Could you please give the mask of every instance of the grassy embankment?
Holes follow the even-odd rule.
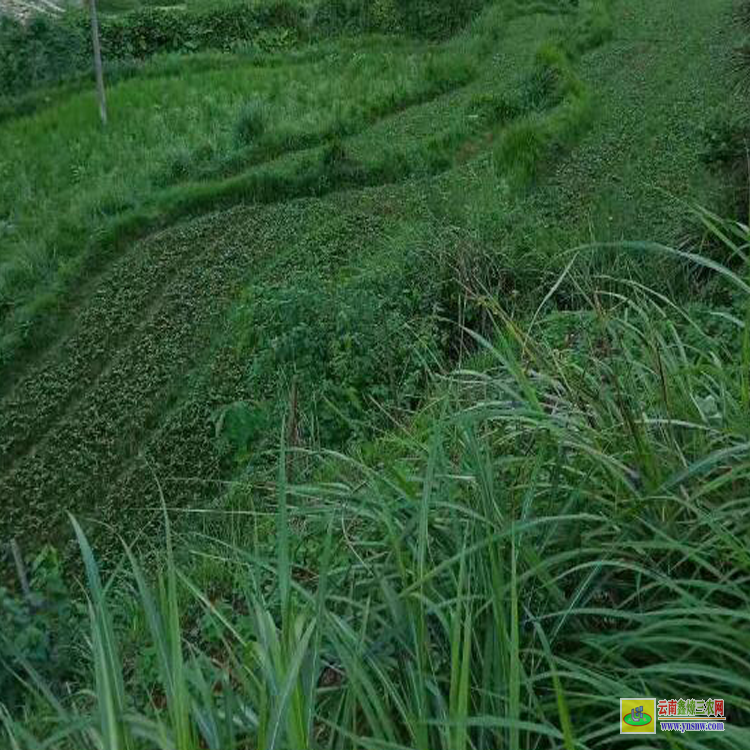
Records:
[[[748,443],[750,323],[746,227],[709,218],[712,260],[652,244],[574,247],[584,240],[679,239],[686,224],[672,197],[715,199],[716,188],[696,155],[712,105],[726,98],[716,49],[730,32],[724,0],[613,4],[612,42],[576,51],[582,28],[550,48],[555,17],[521,18],[507,33],[527,67],[497,81],[508,57],[470,83],[321,148],[320,156],[294,155],[250,173],[255,187],[291,173],[306,187],[307,169],[319,169],[325,186],[363,189],[218,213],[154,237],[104,273],[95,297],[73,310],[70,338],[35,361],[7,398],[19,437],[7,447],[14,464],[2,487],[44,504],[48,490],[116,522],[130,502],[158,506],[159,484],[168,503],[201,512],[203,534],[181,523],[179,541],[164,559],[160,533],[148,566],[162,583],[154,600],[135,560],[105,596],[85,543],[96,673],[94,694],[64,701],[47,724],[43,694],[25,717],[26,728],[50,737],[50,725],[65,728],[70,745],[212,747],[601,747],[615,745],[619,696],[724,697],[730,721],[723,735],[673,739],[676,747],[745,747],[750,691],[746,676]],[[206,164],[187,159],[189,169],[226,187],[246,152]],[[232,467],[244,470],[230,497],[211,509],[212,481],[233,475]],[[293,445],[279,456],[276,479],[266,473],[263,452],[278,453],[279,440]],[[44,381],[64,388],[47,406],[31,397]],[[124,437],[134,439],[148,460],[129,463]],[[453,363],[461,369],[425,388],[426,377]],[[8,723],[8,736],[34,748],[21,725]],[[213,345],[198,351],[195,332],[215,331]],[[49,436],[40,442],[27,425],[48,425]],[[314,451],[320,446],[345,445],[346,454]],[[61,478],[60,460],[74,469]]]
[[[119,480],[130,482],[131,460],[140,449],[171,462],[184,452],[173,447],[154,452],[144,446],[172,425],[173,412],[193,409],[199,424],[184,424],[184,414],[177,417],[183,437],[203,456],[204,480],[216,475],[218,455],[211,443],[211,408],[243,399],[260,404],[263,417],[272,421],[279,408],[278,384],[298,362],[272,359],[270,330],[262,316],[278,318],[285,291],[259,300],[257,355],[239,348],[231,325],[218,347],[195,346],[195,337],[205,340],[248,274],[261,288],[275,289],[293,272],[312,292],[308,304],[316,307],[314,289],[323,277],[337,306],[335,285],[351,277],[352,290],[344,310],[384,347],[394,340],[377,332],[379,310],[393,312],[392,328],[403,331],[402,345],[385,358],[373,356],[359,367],[361,382],[348,382],[349,390],[385,389],[389,401],[399,402],[404,371],[412,377],[411,337],[400,325],[416,317],[431,326],[429,313],[440,303],[441,278],[435,278],[432,289],[405,286],[420,267],[405,275],[407,259],[430,264],[415,245],[405,254],[395,246],[380,254],[386,239],[431,210],[413,188],[396,186],[415,175],[429,178],[463,159],[463,148],[529,110],[550,109],[551,115],[575,105],[579,95],[566,62],[548,52],[537,58],[528,39],[542,41],[559,19],[537,16],[519,20],[503,57],[485,75],[484,83],[504,70],[513,74],[496,81],[489,101],[482,81],[456,101],[464,115],[448,120],[427,140],[407,133],[377,150],[367,147],[366,136],[341,135],[326,145],[295,150],[295,133],[291,133],[292,151],[278,157],[279,129],[261,131],[250,148],[226,146],[210,169],[199,160],[197,169],[222,172],[222,176],[179,183],[157,193],[152,205],[115,217],[91,247],[74,244],[69,266],[53,255],[53,269],[62,286],[31,299],[42,311],[25,330],[6,319],[10,351],[22,351],[6,367],[3,419],[4,491],[27,498],[10,511],[8,526],[33,518],[24,508],[69,507],[73,496],[76,508],[110,506],[100,495],[119,496],[118,507],[141,502],[141,492],[121,492]],[[225,216],[209,217],[140,245],[139,252],[117,261],[130,233],[228,202],[271,204]],[[426,69],[435,71],[442,54],[448,56],[447,72],[435,74],[440,88],[467,69],[466,55],[487,42],[473,33],[442,52],[427,52]],[[344,187],[373,185],[395,183],[365,197],[343,194],[328,200],[286,204],[289,197],[326,195]],[[309,346],[332,346],[335,319],[309,334]],[[373,88],[379,83],[361,55],[352,59],[351,82],[356,87],[355,69],[368,75]],[[321,375],[325,382],[342,379],[325,368],[346,355],[326,352]],[[393,58],[395,70],[420,71],[419,59]],[[248,382],[244,361],[265,360],[267,366]],[[278,105],[281,112],[294,105],[301,88],[291,89]],[[345,421],[330,430],[345,437],[350,430]],[[102,275],[80,277],[80,269],[100,268]],[[432,106],[429,102],[411,107],[424,116]],[[357,295],[357,285],[370,286],[366,299]],[[53,333],[59,341],[53,348],[42,347]],[[238,111],[233,131],[249,116]],[[261,117],[273,117],[273,106],[264,107]],[[151,168],[163,180],[164,167],[157,164]],[[290,314],[309,318],[309,311],[301,308]],[[364,100],[376,105],[384,100],[376,95]],[[262,162],[264,148],[271,152],[269,163]],[[269,75],[286,69],[273,65]],[[319,393],[304,394],[311,402]],[[389,82],[384,96],[393,96]]]

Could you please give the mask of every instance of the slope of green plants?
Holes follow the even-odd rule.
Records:
[[[712,133],[716,104],[731,108],[743,95],[728,95],[729,64],[717,51],[741,37],[728,0],[582,1],[493,4],[464,32],[441,44],[380,37],[331,40],[286,54],[194,57],[184,85],[165,60],[122,78],[112,91],[124,125],[90,146],[93,165],[105,143],[132,154],[112,177],[103,158],[78,209],[41,235],[34,204],[55,221],[82,193],[63,174],[11,182],[5,200],[26,201],[25,238],[7,245],[0,394],[0,498],[14,498],[0,519],[0,536],[16,536],[25,552],[51,539],[63,554],[46,549],[31,567],[31,593],[0,588],[0,735],[14,750],[308,748],[608,748],[619,744],[619,697],[723,698],[728,719],[723,733],[660,734],[656,742],[679,748],[749,747],[747,506],[750,483],[750,286],[747,226],[713,212],[743,143],[741,128]],[[93,99],[67,88],[32,116],[0,123],[0,138],[53,164],[75,125],[93,138]],[[359,23],[360,11],[389,13],[398,3],[330,3]],[[71,593],[57,561],[71,580],[85,576],[86,598]],[[44,272],[28,267],[34,241]]]
[[[747,577],[748,430],[750,343],[739,314],[750,324],[750,286],[742,276],[702,258],[651,243],[648,252],[670,253],[713,272],[737,298],[734,320],[726,320],[720,337],[692,310],[625,279],[619,283],[617,307],[541,315],[521,326],[498,314],[494,331],[462,369],[443,382],[409,429],[380,440],[378,464],[328,452],[313,458],[313,481],[295,482],[301,468],[282,435],[274,489],[241,484],[234,494],[252,493],[259,505],[207,513],[203,532],[172,538],[169,522],[159,524],[168,545],[150,560],[156,592],[135,557],[105,585],[83,532],[76,526],[88,580],[95,680],[91,696],[55,704],[56,747],[85,747],[103,741],[119,747],[199,748],[392,746],[410,748],[519,747],[540,743],[563,747],[613,747],[619,743],[619,697],[638,694],[667,698],[713,696],[723,699],[728,720],[722,733],[695,733],[689,747],[744,747],[748,744]],[[35,747],[33,735],[53,736],[32,713],[24,724],[4,715],[5,732],[19,748]],[[51,700],[44,677],[31,670],[28,682],[38,710]],[[748,244],[747,227],[728,222],[715,225],[728,241]],[[601,288],[570,268],[593,300],[612,298],[611,279]],[[119,638],[114,623],[123,615],[134,624]]]
[[[525,52],[529,72],[511,76],[497,99],[507,110],[475,124],[476,92],[468,96],[456,119],[428,140],[403,136],[398,145],[374,152],[355,136],[336,144],[287,156],[217,185],[194,183],[177,187],[145,212],[125,215],[90,257],[92,264],[104,264],[107,253],[128,252],[112,269],[75,290],[63,339],[39,360],[27,359],[27,375],[17,359],[9,359],[7,390],[2,416],[3,493],[25,496],[26,502],[10,509],[4,525],[39,533],[58,526],[43,509],[99,507],[103,517],[143,501],[152,483],[140,453],[145,449],[169,476],[180,476],[203,465],[206,478],[222,471],[212,446],[211,409],[234,401],[262,402],[261,423],[271,422],[286,399],[271,388],[272,382],[291,378],[300,366],[294,351],[288,362],[271,353],[279,343],[266,333],[251,345],[240,344],[243,329],[273,330],[274,320],[287,306],[277,273],[293,274],[302,289],[309,285],[311,306],[329,284],[332,308],[344,307],[325,327],[298,333],[312,338],[311,346],[332,347],[343,325],[357,326],[374,316],[361,333],[376,350],[399,333],[403,341],[400,355],[365,357],[354,380],[340,384],[348,402],[326,416],[333,393],[325,389],[350,367],[358,344],[355,338],[341,353],[331,349],[317,362],[323,376],[304,383],[304,404],[322,404],[316,417],[331,424],[315,433],[327,442],[363,432],[350,423],[363,420],[377,402],[384,408],[409,406],[416,401],[414,355],[404,359],[415,331],[432,330],[424,345],[440,361],[443,345],[430,316],[441,313],[445,270],[416,292],[418,273],[432,261],[420,253],[442,230],[430,220],[428,207],[411,186],[377,189],[369,197],[337,195],[325,203],[283,204],[284,199],[431,176],[462,162],[462,148],[516,116],[563,107],[571,84],[549,59]],[[172,221],[181,214],[242,200],[273,204],[267,208],[234,214],[235,237],[228,236],[225,217],[211,217],[141,245],[133,263],[126,245],[133,223]],[[208,341],[242,280],[250,275],[267,292],[266,311],[252,308],[222,334],[219,355]],[[356,228],[345,261],[358,271],[338,270],[342,222],[334,217],[341,211],[345,226]],[[225,347],[242,375],[249,360],[260,374],[238,382],[224,373]],[[424,215],[423,238],[416,247],[409,247],[420,234],[404,228]],[[59,335],[60,309],[53,299],[46,313]],[[403,232],[405,250],[388,250],[388,238]],[[365,205],[377,216],[389,206],[400,205],[375,222],[357,204]],[[380,315],[393,315],[392,331],[377,329]],[[337,301],[343,280],[352,285],[350,300]],[[211,490],[211,485],[185,489],[194,500]],[[550,26],[526,22],[518,28],[533,32]],[[184,443],[179,452],[159,435],[166,431],[170,440]],[[196,386],[179,375],[193,369]],[[154,432],[159,448],[144,448]],[[367,304],[358,298],[374,283]],[[56,467],[68,466],[63,480]],[[206,342],[196,348],[195,336]]]
[[[0,309],[3,325],[3,359],[23,335],[27,320],[41,292],[53,290],[57,277],[73,271],[91,244],[107,243],[107,230],[149,224],[138,216],[169,213],[169,204],[192,201],[194,195],[212,190],[200,187],[163,193],[164,175],[181,174],[186,154],[190,163],[247,144],[239,132],[240,112],[252,102],[262,109],[264,131],[252,137],[254,159],[261,162],[292,150],[320,143],[327,135],[355,131],[381,115],[434,96],[470,80],[472,68],[455,55],[397,56],[383,47],[364,54],[353,51],[346,55],[347,63],[323,59],[309,66],[259,68],[251,65],[168,78],[134,79],[116,86],[109,94],[111,127],[101,132],[86,105],[92,95],[75,95],[68,102],[35,115],[31,122],[24,119],[10,122],[0,131],[4,156],[2,163],[3,248],[0,253]],[[156,163],[145,155],[162,153]],[[278,199],[289,197],[279,190]]]
[[[60,526],[45,509],[99,508],[104,518],[146,501],[153,491],[152,470],[164,477],[203,477],[204,481],[175,488],[185,506],[216,496],[210,480],[226,477],[233,464],[216,444],[215,410],[236,403],[257,439],[286,405],[291,384],[298,376],[309,439],[325,444],[372,432],[371,415],[412,407],[420,370],[449,361],[457,348],[449,324],[430,322],[431,317],[480,322],[484,313],[464,298],[482,284],[526,310],[539,299],[540,279],[553,277],[566,261],[548,241],[529,254],[523,234],[551,166],[562,161],[596,119],[595,95],[575,70],[597,39],[586,16],[533,15],[518,18],[505,30],[484,19],[466,36],[425,57],[395,58],[380,50],[349,58],[351,67],[340,69],[341,97],[351,112],[332,128],[323,104],[333,85],[303,86],[294,66],[269,65],[253,79],[253,89],[296,80],[299,97],[289,92],[275,109],[254,98],[248,127],[248,110],[221,131],[212,159],[229,177],[194,179],[159,188],[154,201],[115,216],[87,249],[79,244],[92,229],[81,223],[68,238],[72,258],[52,257],[64,284],[10,311],[6,321],[6,360],[2,417],[3,492],[26,499],[8,512],[4,527],[40,532]],[[243,202],[271,205],[204,219],[131,248],[134,237],[188,215]],[[483,67],[475,83],[464,84],[466,39],[475,56],[502,47],[495,67]],[[361,345],[374,349],[399,337],[392,360],[379,354],[366,358],[347,386],[348,361]],[[327,289],[335,316],[306,329],[304,323]],[[197,85],[236,85],[226,71],[195,75]],[[249,278],[252,282],[238,317],[224,324],[225,313]],[[309,288],[309,306],[288,317],[290,292]],[[239,455],[263,455],[269,441],[244,439],[237,449]],[[420,366],[400,355],[427,330]],[[170,85],[171,78],[122,83],[134,93]],[[325,59],[299,72],[312,84],[331,69]],[[296,358],[306,339],[319,376]],[[347,326],[352,326],[350,350],[331,349]],[[288,151],[274,159],[286,121],[290,129]],[[6,287],[14,295],[22,294],[22,280],[11,274]],[[394,314],[393,329],[376,330],[379,316]],[[412,281],[432,265],[432,285]],[[318,132],[299,116],[324,118]],[[360,110],[345,96],[362,89]],[[164,165],[138,164],[163,177]],[[288,121],[276,118],[298,99]],[[247,137],[259,141],[255,148],[235,144]],[[288,202],[331,194],[324,202]],[[341,258],[341,227],[350,244]],[[117,181],[102,162],[103,178]],[[333,136],[326,146],[304,146]],[[370,268],[381,276],[370,292],[372,278]],[[383,95],[376,71],[384,71]],[[341,378],[343,391],[328,388]],[[415,277],[402,263],[414,264]]]

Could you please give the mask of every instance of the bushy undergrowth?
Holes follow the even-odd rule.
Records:
[[[23,687],[23,676],[31,671],[43,677],[56,690],[60,690],[65,682],[77,678],[82,651],[76,634],[82,623],[85,612],[69,589],[63,576],[63,568],[57,552],[52,547],[45,547],[36,554],[24,575],[28,576],[29,593],[14,593],[0,585],[0,702],[9,710],[15,712],[26,702],[26,696]]]
[[[109,63],[145,58],[158,54],[216,49],[229,50],[238,44],[257,43],[262,47],[276,48],[291,45],[303,32],[302,7],[288,0],[272,0],[262,3],[238,3],[187,12],[177,9],[143,8],[121,17],[101,17],[100,22],[102,57]],[[0,91],[5,97],[23,93],[34,87],[52,84],[91,71],[92,59],[89,19],[84,13],[68,12],[62,20],[43,15],[35,16],[27,26],[7,16],[0,17]],[[274,36],[273,31],[286,31],[286,37]]]
[[[396,144],[333,168],[321,161],[319,150],[232,177],[239,170],[305,148],[318,147],[327,140],[352,136],[381,118],[459,88],[474,79],[486,53],[485,37],[503,18],[502,14],[452,44],[436,50],[419,49],[412,55],[387,55],[380,46],[347,56],[344,67],[333,58],[316,59],[311,66],[276,65],[248,71],[241,67],[196,73],[181,80],[157,78],[127,82],[109,92],[113,123],[109,132],[99,132],[93,119],[84,138],[85,97],[78,95],[61,107],[38,115],[32,128],[19,121],[5,127],[0,139],[23,153],[36,153],[33,162],[0,164],[0,172],[11,177],[0,192],[7,207],[0,228],[7,241],[0,271],[0,315],[3,319],[0,362],[9,363],[18,353],[42,347],[59,316],[56,308],[70,283],[101,266],[132,239],[185,216],[247,200],[266,202],[430,174],[446,169],[459,158],[470,140],[482,146],[473,118],[419,143]],[[250,98],[267,121],[260,135],[255,124],[253,144],[236,148],[240,111]],[[556,104],[541,87],[534,102],[511,93],[518,114]],[[141,154],[159,149],[167,140],[165,163],[156,170]],[[138,112],[152,99],[171,102],[144,119]],[[496,112],[483,127],[496,128],[505,122]],[[57,127],[51,136],[47,123],[54,116]],[[186,181],[183,185],[162,190],[166,183]],[[65,149],[58,148],[56,132],[66,141]],[[117,168],[112,170],[112,154],[117,151]],[[211,96],[202,96],[203,87],[211,87]]]
[[[494,300],[496,329],[469,364],[440,386],[412,425],[380,441],[368,460],[322,453],[302,483],[284,447],[273,491],[238,487],[249,499],[228,521],[208,513],[203,533],[173,539],[166,524],[167,551],[142,564],[135,555],[106,583],[78,526],[90,600],[91,690],[53,698],[44,677],[28,669],[26,681],[41,714],[29,715],[24,725],[5,714],[6,735],[20,748],[36,748],[33,734],[52,739],[53,747],[304,748],[394,747],[455,750],[472,747],[615,747],[619,740],[619,697],[641,693],[661,698],[722,696],[728,720],[723,734],[695,734],[690,747],[743,747],[748,743],[747,576],[750,368],[750,287],[742,276],[703,258],[667,248],[647,246],[709,269],[736,291],[737,304],[720,337],[703,326],[704,317],[628,280],[577,278],[593,302],[587,311],[540,314],[522,325],[504,316],[502,300]],[[724,222],[719,233],[748,239],[746,227]]]
[[[460,30],[486,4],[486,0],[323,0],[315,8],[293,0],[264,0],[260,2],[240,2],[208,4],[193,8],[144,6],[121,15],[103,15],[99,22],[103,60],[109,65],[124,61],[142,60],[158,54],[191,53],[203,50],[231,50],[250,45],[265,50],[276,50],[291,47],[303,40],[347,32],[405,33],[422,38],[446,38]],[[7,15],[0,16],[0,100],[26,93],[31,89],[87,74],[91,68],[91,45],[89,21],[85,13],[70,11],[60,18],[38,14],[26,25]]]
[[[414,250],[399,254],[383,247],[376,260],[365,261],[356,271],[337,273],[332,279],[317,272],[302,271],[275,285],[266,281],[248,286],[232,323],[242,356],[248,363],[248,391],[256,395],[265,424],[275,424],[289,406],[287,396],[293,383],[307,423],[298,425],[305,443],[344,449],[354,438],[365,439],[388,426],[387,413],[411,410],[419,401],[419,394],[425,388],[429,372],[442,361],[435,320],[441,298],[441,277],[434,275],[416,291],[428,268],[423,254]],[[259,453],[252,439],[238,443],[242,454]],[[267,439],[274,433],[265,432],[265,450],[272,448]]]

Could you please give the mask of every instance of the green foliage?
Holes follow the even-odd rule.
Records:
[[[487,0],[394,0],[395,11],[402,26],[408,33],[428,38],[444,38],[454,34],[469,22],[473,16],[479,13],[485,4]]]
[[[266,131],[268,120],[267,108],[264,102],[260,98],[256,97],[246,103],[241,110],[235,129],[236,139],[239,146],[246,146],[250,145],[263,135]]]
[[[704,143],[703,156],[707,163],[718,169],[726,184],[734,215],[738,218],[746,219],[750,214],[747,189],[750,182],[750,125],[744,112],[733,109],[727,109],[714,115],[708,123],[701,128]]]
[[[140,60],[159,54],[196,52],[203,50],[233,50],[237,45],[254,44],[262,49],[281,49],[290,46],[303,36],[303,9],[291,0],[271,0],[263,3],[239,2],[187,11],[157,7],[143,7],[123,15],[100,18],[100,35],[103,59],[108,66],[119,61]],[[60,20],[45,16],[35,16],[27,26],[4,15],[0,19],[0,90],[4,96],[23,94],[32,88],[57,82],[84,74],[91,70],[91,50],[90,23],[85,13],[70,11]]]
[[[252,450],[253,446],[270,432],[271,424],[268,412],[261,406],[257,406],[242,401],[219,407],[213,414],[215,434],[221,454],[227,456],[237,467],[245,467],[253,456]]]
[[[590,94],[583,83],[576,77],[566,53],[558,47],[549,44],[541,47],[537,52],[535,73],[529,87],[531,106],[527,107],[532,114],[511,124],[504,132],[494,152],[495,168],[516,188],[529,185],[537,176],[544,164],[554,160],[555,153],[567,151],[586,129],[592,114]],[[544,99],[548,106],[554,107],[549,115],[545,117],[534,111],[533,102]]]
[[[311,33],[317,36],[356,31],[407,32],[419,37],[435,38],[451,36],[481,10],[485,0],[375,0],[323,0],[312,12],[313,23],[311,27],[305,5],[294,0],[266,0],[262,2],[232,2],[185,9],[144,5],[124,14],[112,16],[103,15],[99,22],[102,53],[107,70],[124,61],[141,60],[160,54],[196,52],[206,50],[230,51],[247,47],[268,51],[288,49]],[[70,11],[61,20],[42,15],[35,16],[27,26],[8,16],[0,16],[0,91],[5,98],[26,94],[32,89],[88,74],[91,69],[91,46],[89,22],[86,13]]]
[[[695,749],[749,745],[747,491],[750,387],[750,314],[746,226],[696,212],[720,252],[685,251],[654,243],[600,243],[568,250],[602,231],[593,212],[605,210],[630,232],[625,210],[653,217],[668,204],[642,192],[643,179],[667,188],[709,175],[693,169],[693,56],[706,67],[721,0],[686,0],[679,8],[640,1],[613,5],[625,25],[620,48],[581,57],[607,35],[606,3],[518,3],[506,30],[497,7],[465,34],[443,45],[357,37],[280,56],[179,59],[112,88],[110,102],[120,113],[106,133],[90,123],[94,98],[75,94],[1,130],[2,173],[3,355],[0,496],[14,498],[0,525],[38,537],[60,531],[65,508],[96,515],[96,554],[76,523],[90,599],[88,641],[67,627],[91,653],[72,670],[55,651],[55,628],[6,591],[2,632],[22,633],[3,657],[28,682],[30,698],[10,681],[11,713],[0,709],[5,741],[22,750],[88,748],[420,748],[615,747],[618,694],[722,694],[732,712],[726,735],[691,738]],[[373,28],[405,31],[404,9],[414,10],[412,34],[451,34],[448,3],[339,3],[344,19],[370,12]],[[139,542],[123,564],[103,527]],[[695,274],[694,299],[669,293],[687,269]],[[661,42],[643,54],[632,39],[652,38],[658,29]],[[236,137],[247,101],[251,110],[241,146]],[[181,518],[173,540],[165,500]],[[628,257],[638,273],[616,273]],[[698,85],[707,100],[722,86]]]
[[[3,13],[0,17],[0,98],[22,93],[33,87],[43,86],[58,82],[72,71],[82,70],[84,63],[88,64],[90,58],[84,59],[88,38],[83,27],[58,22],[45,15],[36,15],[26,26]]]
[[[392,10],[387,3],[364,0],[321,0],[313,6],[314,25],[320,34],[353,33],[369,30],[398,30],[396,17]]]
[[[611,39],[614,29],[610,10],[611,0],[578,0],[576,23],[571,31],[571,35],[566,41],[566,47],[571,54],[580,54],[597,47]]]
[[[14,593],[0,585],[0,694],[5,707],[12,711],[21,705],[25,691],[21,679],[29,679],[31,673],[47,682],[55,690],[60,690],[65,682],[76,678],[79,673],[80,643],[78,632],[82,619],[82,613],[69,591],[63,578],[59,554],[52,547],[43,547],[35,557],[29,569],[30,596]]]
[[[455,322],[487,331],[486,286],[517,311],[538,302],[559,258],[548,256],[547,236],[521,236],[527,203],[489,168],[489,152],[520,119],[533,115],[545,128],[575,91],[557,54],[533,52],[560,18],[518,19],[501,56],[488,56],[471,29],[466,36],[440,46],[367,39],[363,48],[338,42],[287,55],[248,60],[198,68],[186,60],[186,76],[159,75],[130,79],[112,90],[110,101],[131,114],[103,134],[94,119],[90,129],[80,100],[4,130],[9,145],[28,136],[29,173],[15,163],[5,194],[26,200],[28,232],[43,230],[39,185],[46,186],[53,201],[43,215],[62,218],[37,254],[23,243],[19,213],[9,218],[11,246],[26,250],[4,266],[7,320],[1,425],[3,462],[2,493],[28,499],[14,506],[0,524],[28,529],[31,508],[57,530],[59,508],[92,509],[114,521],[129,516],[123,508],[147,506],[155,491],[152,470],[168,480],[177,502],[186,507],[211,502],[216,488],[239,466],[265,467],[270,433],[261,429],[286,407],[297,364],[293,355],[276,362],[269,354],[273,338],[260,336],[255,356],[267,366],[248,377],[252,356],[237,350],[234,327],[223,328],[222,314],[246,283],[285,292],[262,301],[262,315],[272,329],[291,290],[282,282],[295,277],[309,291],[302,325],[312,342],[320,336],[324,379],[304,369],[300,389],[305,446],[325,439],[340,446],[383,426],[391,412],[414,407],[425,368],[408,350],[464,357],[468,341]],[[143,167],[155,167],[153,155],[167,142],[176,166],[208,163],[232,144],[239,107],[254,95],[269,103],[269,126],[258,144],[240,155],[239,172],[226,179],[192,181],[151,192]],[[325,318],[315,327],[314,284],[319,283],[331,305],[368,321],[356,335],[379,353],[388,336],[397,342],[394,360],[409,363],[403,372],[387,372],[388,351],[376,362],[359,361],[352,375],[371,397],[353,399],[334,387],[351,376],[331,343],[340,332]],[[414,278],[397,263],[382,265],[403,282],[381,293],[358,296],[344,283],[338,301],[330,279],[355,279],[367,252],[397,246],[422,271]],[[514,105],[509,114],[474,120],[473,102],[486,96]],[[252,411],[249,420],[239,406],[238,424],[216,433],[217,409],[240,402]],[[564,139],[559,148],[540,149],[537,168],[544,175],[566,154]],[[36,287],[32,305],[15,304],[28,277],[61,283]],[[181,219],[245,203],[249,207],[174,226]],[[384,314],[387,335],[380,340],[369,309]],[[95,195],[95,208],[80,213],[62,208],[73,195],[79,210]],[[104,176],[87,194],[85,175]],[[331,215],[341,212],[342,224],[330,229]],[[49,170],[63,160],[62,178]],[[116,150],[118,170],[106,169]],[[59,336],[61,346],[45,348]]]
[[[184,12],[154,8],[143,8],[123,16],[103,20],[101,30],[103,55],[108,59],[144,58],[158,53],[215,49],[231,50],[238,43],[253,42],[261,33],[283,28],[296,35],[302,32],[302,8],[290,0],[270,0],[270,2],[225,4]]]
[[[429,313],[439,298],[438,278],[433,289],[424,284],[418,293],[414,286],[424,269],[417,254],[394,257],[383,253],[374,267],[363,269],[352,276],[327,279],[314,273],[295,274],[283,282],[271,285],[266,281],[248,288],[234,324],[248,362],[249,391],[271,403],[276,402],[275,419],[287,406],[286,394],[293,379],[311,422],[308,427],[314,442],[333,447],[343,446],[353,437],[362,438],[378,424],[377,406],[385,410],[409,408],[417,400],[430,366],[436,363],[430,348],[435,340],[435,324]]]

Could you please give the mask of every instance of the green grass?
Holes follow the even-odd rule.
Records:
[[[392,746],[413,748],[522,747],[539,743],[562,747],[611,747],[619,738],[619,698],[640,693],[662,698],[713,695],[724,698],[729,720],[724,734],[694,733],[689,747],[745,747],[750,689],[746,676],[747,565],[748,399],[737,368],[750,365],[738,348],[739,321],[718,338],[688,309],[622,279],[616,307],[547,314],[522,327],[503,317],[466,366],[442,383],[409,430],[383,439],[376,468],[352,456],[324,452],[313,458],[315,480],[295,483],[283,442],[274,492],[262,495],[262,508],[204,522],[205,533],[173,536],[165,520],[166,552],[150,562],[151,583],[134,556],[104,587],[89,545],[76,526],[89,581],[92,645],[89,659],[97,679],[90,697],[70,697],[57,706],[58,747],[139,747],[143,741],[157,747],[195,748]],[[124,600],[139,623],[139,654],[112,624]],[[728,268],[712,267],[739,295],[738,311],[750,316],[750,285]],[[5,716],[5,732],[22,747],[36,747],[26,728]],[[571,270],[590,295],[611,296],[611,279],[588,280]],[[144,689],[159,712],[130,709],[133,691]],[[747,244],[747,229],[727,222],[716,226]],[[30,689],[44,702],[45,685],[31,676]],[[145,668],[143,643],[156,658],[155,667]],[[680,253],[669,248],[650,246],[648,252]],[[259,489],[241,486],[235,492],[258,494]],[[706,263],[685,254],[685,263]]]
[[[260,99],[267,114],[266,137],[254,140],[251,153],[238,161],[256,163],[282,155],[285,151],[314,146],[332,135],[354,133],[375,118],[466,83],[472,77],[471,65],[451,51],[405,56],[377,48],[367,52],[344,53],[344,66],[339,58],[324,58],[308,66],[274,66],[263,68],[248,64],[180,77],[137,79],[119,84],[109,94],[111,126],[102,132],[85,102],[93,103],[89,95],[74,95],[71,100],[32,117],[7,123],[0,133],[6,153],[29,154],[26,160],[2,163],[3,192],[5,244],[0,261],[0,307],[3,333],[2,358],[6,363],[29,334],[28,319],[36,316],[35,308],[56,300],[61,279],[80,276],[80,264],[89,255],[102,256],[89,246],[112,243],[108,236],[127,234],[142,224],[141,234],[155,224],[147,217],[170,215],[169,206],[181,203],[189,207],[176,215],[185,215],[200,196],[236,192],[232,184],[163,191],[163,181],[191,175],[216,154],[223,164],[234,150],[237,125],[245,101]],[[143,155],[162,152],[156,164]],[[248,176],[251,186],[264,179]],[[278,199],[289,196],[281,190]]]
[[[15,498],[0,519],[1,536],[17,536],[26,551],[46,540],[62,546],[70,577],[85,574],[85,617],[65,611],[88,634],[57,654],[54,619],[11,591],[0,591],[0,623],[17,623],[0,635],[0,683],[18,685],[0,714],[0,736],[14,748],[147,748],[597,748],[617,745],[619,696],[723,697],[729,717],[726,733],[656,738],[676,748],[746,747],[750,702],[747,675],[747,490],[750,473],[750,287],[747,228],[715,214],[722,179],[700,156],[713,105],[735,106],[719,47],[735,37],[727,0],[495,4],[462,35],[442,44],[370,37],[330,41],[284,54],[196,56],[178,77],[180,60],[155,60],[112,86],[113,126],[100,132],[90,94],[64,87],[32,115],[0,123],[0,143],[17,144],[20,168],[3,194],[16,207],[2,255],[6,282],[0,420],[0,496]],[[89,181],[68,179],[75,154],[63,148],[77,129]],[[61,593],[35,569],[36,596]],[[44,622],[24,638],[21,622]]]

